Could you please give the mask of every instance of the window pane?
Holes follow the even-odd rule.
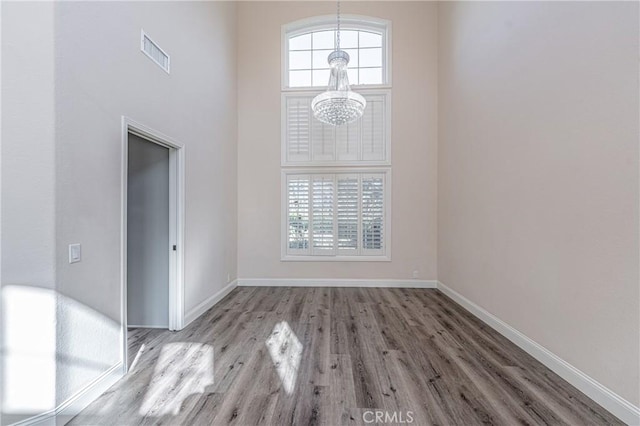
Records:
[[[359,47],[382,47],[382,36],[379,34],[372,33],[364,31],[360,32]]]
[[[311,71],[289,71],[289,87],[307,87],[311,86]]]
[[[340,43],[342,49],[351,48],[358,48],[358,31],[341,31],[340,34],[341,41]]]
[[[382,77],[382,68],[361,68],[359,71],[359,75],[360,79],[359,84],[383,84]]]
[[[289,50],[300,50],[311,49],[311,34],[305,34],[300,36],[289,38]]]
[[[321,31],[313,33],[313,49],[329,49],[333,50],[335,47],[335,33],[332,29],[331,31]]]
[[[350,56],[350,60],[348,66],[350,68],[357,68],[358,66],[358,49],[344,49],[349,55]]]
[[[325,68],[329,68],[328,60],[327,59],[332,50],[314,50],[312,58],[313,58],[313,69]]]
[[[293,70],[300,69],[311,69],[311,51],[293,51],[289,53],[289,69]]]
[[[348,76],[350,85],[355,85],[359,84],[358,74],[358,70],[349,68],[348,71]]]
[[[313,73],[313,82],[312,82],[314,87],[322,86],[323,87],[328,85],[330,73],[330,70],[326,69],[324,70],[314,70]]]
[[[382,48],[372,48],[370,49],[361,49],[359,53],[359,67],[382,67]]]

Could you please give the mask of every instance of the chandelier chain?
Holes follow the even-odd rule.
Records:
[[[337,3],[337,32],[336,36],[337,44],[337,49],[335,50],[340,50],[340,5],[340,1],[338,0]]]

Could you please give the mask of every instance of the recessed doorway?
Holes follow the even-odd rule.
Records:
[[[144,342],[161,329],[180,330],[184,325],[183,256],[183,229],[184,207],[183,187],[184,177],[184,149],[182,145],[160,133],[124,117],[122,128],[123,152],[122,219],[123,223],[122,242],[122,355],[125,372],[129,370],[136,358],[145,351]]]

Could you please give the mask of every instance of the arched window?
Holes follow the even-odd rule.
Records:
[[[294,22],[283,26],[283,88],[309,88],[326,86],[329,79],[328,55],[335,49],[336,30],[336,16],[328,15]],[[390,22],[376,18],[348,15],[341,18],[340,47],[350,55],[349,74],[350,84],[354,86],[390,86]]]
[[[351,124],[336,127],[321,123],[313,115],[311,104],[313,97],[325,89],[329,80],[328,55],[335,49],[336,17],[332,15],[296,21],[282,27],[282,233],[282,261],[390,261],[391,167],[391,64],[390,21],[358,16],[346,16],[341,19],[340,47],[350,55],[349,82],[368,102],[362,117]]]

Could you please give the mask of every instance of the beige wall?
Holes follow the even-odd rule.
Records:
[[[393,25],[392,162],[392,262],[280,262],[281,232],[280,118],[281,80],[281,25],[304,18],[335,13],[335,4],[327,2],[242,2],[238,5],[238,274],[240,278],[376,278],[411,279],[413,270],[418,270],[420,279],[436,279],[436,172],[437,160],[436,141],[437,79],[437,4],[430,2],[346,2],[342,4],[342,13],[367,15],[391,20]]]
[[[441,3],[439,10],[439,96],[438,279],[506,322],[629,401],[640,406],[639,380],[639,313],[638,142],[638,3],[471,3]]]

